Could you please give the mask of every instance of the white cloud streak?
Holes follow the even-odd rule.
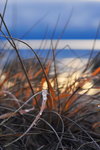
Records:
[[[67,46],[68,44],[71,48],[72,49],[76,49],[78,50],[83,49],[87,49],[91,50],[93,47],[94,40],[60,40],[58,44],[56,49],[62,49],[66,48],[64,49],[69,49]],[[41,41],[43,40],[25,40],[23,41],[30,45],[33,49],[40,49]],[[51,47],[51,40],[44,40],[43,43],[42,47],[44,47],[41,49],[50,49]],[[29,49],[26,45],[19,42],[20,43],[16,42],[18,43],[16,44],[19,49]],[[96,50],[100,50],[100,40],[96,40],[95,48]],[[53,44],[53,48],[55,47],[57,40],[52,40]],[[11,44],[7,43],[6,44],[5,50],[6,49],[9,47],[11,46],[9,45]],[[1,46],[3,43],[4,45],[6,41],[4,41],[4,44],[2,41]],[[45,44],[46,42],[46,46]]]

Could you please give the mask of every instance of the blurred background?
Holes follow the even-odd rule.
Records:
[[[41,58],[46,58],[48,54],[48,60],[52,55],[52,50],[56,50],[56,67],[61,68],[58,70],[63,73],[70,70],[74,72],[83,69],[87,62],[89,58],[93,58],[100,50],[100,33],[99,29],[100,23],[100,0],[15,0],[17,1],[11,0],[0,0],[0,12],[3,16],[3,13],[6,6],[6,9],[4,17],[5,22],[13,38],[17,38],[23,40],[31,46]],[[9,52],[11,52],[10,59],[13,58],[13,49],[9,43],[6,38],[1,36],[0,39],[0,46],[1,52],[7,51],[7,55],[9,58]],[[29,58],[34,56],[34,55],[25,44],[15,41],[18,48],[20,52],[20,55],[24,58]],[[6,30],[3,24],[1,28],[4,33],[8,35]],[[5,62],[5,58],[2,62]]]
[[[98,0],[47,0],[49,1],[43,0],[18,0],[14,1],[12,0],[8,0],[5,16],[5,21],[12,35],[13,36],[18,38],[29,39],[43,39],[45,35],[46,40],[47,39],[58,39],[58,38],[61,34],[63,32],[61,39],[94,39],[95,37],[96,31],[99,24],[100,18],[100,11],[99,13],[100,7],[100,1]],[[1,0],[0,3],[0,13],[4,12],[3,11],[6,0]],[[54,32],[56,26],[56,30],[54,35],[52,36]],[[100,35],[98,35],[97,39],[99,39]]]
[[[100,17],[99,8],[100,10],[100,1],[98,0],[47,0],[49,1],[43,0],[18,0],[14,1],[12,0],[8,0],[5,14],[4,19],[10,32],[13,37],[21,39],[27,40],[34,49],[49,49],[51,48],[50,41],[49,42],[45,41],[41,46],[41,40],[46,39],[44,40],[49,40],[53,39],[54,44],[53,48],[56,45],[54,39],[59,39],[59,41],[56,47],[56,49],[70,49],[65,45],[69,45],[72,50],[73,48],[75,52],[79,55],[83,57],[87,57],[87,52],[89,56],[90,51],[93,47],[94,39],[98,39],[100,38],[99,29],[97,34],[97,30],[99,25]],[[5,6],[6,0],[1,0],[0,3],[0,13],[3,14],[3,11]],[[94,49],[95,49],[95,53],[100,49],[100,45],[98,40],[96,41]],[[65,55],[66,51],[63,56],[63,54],[60,55],[63,57],[73,57],[73,53],[69,52]],[[27,49],[24,45],[20,43],[19,46],[20,49]],[[2,30],[6,33],[4,26],[2,26]],[[80,53],[78,50],[80,50],[81,49]]]
[[[97,35],[97,32],[96,34],[99,25],[100,17],[99,8],[100,10],[100,1],[98,0],[47,0],[49,1],[43,0],[18,0],[14,1],[12,0],[8,0],[6,8],[6,10],[4,18],[8,28],[12,36],[16,38],[28,40],[38,40],[38,42],[30,41],[31,46],[35,49],[37,49],[41,47],[41,49],[50,49],[50,43],[45,44],[45,46],[41,46],[41,42],[39,40],[48,39],[48,40],[53,39],[59,39],[60,45],[59,43],[57,49],[65,49],[67,43],[68,44],[69,44],[72,49],[81,49],[83,50],[79,53],[85,53],[85,49],[86,50],[92,49],[93,45],[94,39],[99,39],[100,37],[99,30]],[[0,12],[2,15],[5,6],[6,0],[1,0],[0,3]],[[100,46],[99,42],[97,41],[95,45],[95,49],[98,50]],[[19,46],[23,49],[26,49],[24,45]],[[4,26],[2,26],[2,30],[6,32]],[[64,42],[60,41],[62,40],[66,40]],[[67,40],[71,40],[72,41],[67,41]],[[78,41],[73,41],[73,40],[77,40]],[[55,47],[55,43],[54,41],[54,45]],[[69,58],[69,53],[68,56]]]

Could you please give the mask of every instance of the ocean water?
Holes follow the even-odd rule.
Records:
[[[81,58],[79,59],[84,58],[89,58],[90,56],[91,55],[92,58],[96,56],[97,55],[99,51],[97,50],[93,51],[93,54],[92,51],[93,50],[78,50],[76,49],[72,50],[66,49],[62,50],[62,49],[57,50],[58,49],[54,50],[55,52],[55,54],[56,58],[60,59],[65,58]],[[52,56],[52,50],[46,49],[45,50],[41,49],[40,50],[36,49],[38,50],[34,50],[40,57],[44,57],[45,58],[48,54],[48,52],[51,58]],[[32,54],[34,56],[33,52],[30,50],[20,50],[20,55],[24,58],[28,58],[32,57]],[[92,53],[92,56],[91,54]]]
[[[93,51],[91,50],[87,50],[89,49],[85,50],[81,49],[82,50],[77,49],[71,50],[67,49],[61,50],[63,49],[56,49],[55,51],[54,49],[55,60],[58,67],[59,65],[59,67],[63,65],[64,66],[68,65],[67,66],[67,69],[69,65],[72,69],[75,65],[78,69],[80,65],[85,65],[89,58],[91,58],[91,61],[100,51],[98,50]],[[44,49],[46,50],[40,49],[39,51],[39,49],[32,51],[28,49],[23,49],[19,50],[20,57],[23,59],[35,58],[36,60],[35,53],[34,55],[34,51],[40,59],[41,60],[45,62],[46,58],[48,60],[53,58],[53,51],[49,49]],[[8,63],[17,58],[17,55],[15,50],[10,50],[12,49],[6,50],[2,50],[1,48],[0,53],[1,60],[0,63],[0,69],[5,63],[9,62]],[[6,55],[3,55],[4,54]]]
[[[62,50],[64,49],[56,49],[55,51],[54,49],[55,56],[57,59],[70,58],[78,58],[82,59],[86,58],[88,59],[91,55],[91,58],[95,57],[100,51],[98,50],[93,51],[88,49],[82,50],[84,49],[77,49],[79,50],[75,49],[74,50],[66,49]],[[45,58],[49,55],[49,57],[52,57],[53,50],[49,49],[36,49],[34,50],[36,54],[40,57]],[[19,52],[20,56],[25,59],[34,57],[34,52],[28,49],[20,49]],[[8,55],[8,54],[12,54],[10,56],[12,59],[16,53],[16,51],[14,50],[9,50],[11,49],[7,50],[2,50],[1,48],[0,53],[1,54],[3,54],[4,53]]]
[[[58,49],[54,50],[56,66],[58,72],[60,73],[71,72],[75,72],[80,71],[80,72],[85,68],[89,58],[91,58],[91,61],[99,52],[99,50],[95,50],[93,51],[88,49],[86,50],[80,49],[82,50],[77,49],[71,50],[67,49],[61,50],[63,49]],[[5,64],[13,62],[13,60],[17,59],[16,51],[14,50],[8,49],[10,50],[5,49],[7,50],[0,50],[0,54],[2,56],[0,63],[0,70],[2,70],[4,68]],[[44,49],[46,50],[40,49],[36,49],[38,50],[34,50],[35,52],[43,63],[45,63],[46,60],[51,60],[53,57],[53,51],[49,49]],[[35,54],[29,49],[22,49],[20,50],[19,51],[20,57],[23,59],[27,59],[31,58],[36,59]],[[51,74],[54,73],[54,64],[52,60]],[[3,55],[5,53],[4,57]]]

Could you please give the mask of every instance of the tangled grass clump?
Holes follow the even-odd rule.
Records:
[[[1,149],[5,149],[9,150],[14,149],[18,150],[31,149],[55,150],[59,149],[68,150],[99,150],[100,148],[100,112],[99,103],[100,99],[99,92],[93,95],[87,95],[88,91],[96,87],[96,83],[95,79],[98,77],[100,70],[99,68],[95,69],[92,73],[86,75],[85,72],[83,77],[80,77],[73,82],[70,86],[66,84],[66,88],[64,88],[63,93],[57,86],[57,75],[52,77],[55,84],[53,87],[49,79],[49,74],[51,66],[51,59],[44,67],[42,61],[43,60],[39,58],[40,67],[36,60],[32,59],[24,60],[20,57],[27,75],[26,77],[23,70],[23,68],[21,69],[20,61],[14,62],[3,68],[2,73],[0,87],[0,121],[1,121],[0,126],[0,141]],[[47,89],[47,98],[44,103],[42,92],[43,94],[44,88],[43,86],[46,81],[48,86]],[[84,91],[83,89],[84,85],[91,81],[95,81],[91,88],[89,88]],[[16,64],[18,67],[17,71],[15,68]],[[30,84],[32,86],[31,90]]]

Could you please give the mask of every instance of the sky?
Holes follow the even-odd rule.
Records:
[[[63,42],[67,40],[71,40],[71,43],[66,42],[71,46],[72,50],[64,51],[59,53],[58,58],[70,58],[77,57],[88,58],[91,53],[90,51],[93,47],[95,37],[96,39],[100,39],[100,33],[99,29],[100,19],[100,0],[8,0],[8,2],[4,20],[10,32],[13,37],[21,39],[26,40],[27,43],[31,41],[30,45],[31,43],[32,48],[37,49],[39,48],[41,44],[39,40],[48,39],[60,39],[61,42],[60,47],[58,51],[62,49],[66,44],[64,46]],[[23,57],[29,57],[33,55],[27,51],[25,45],[21,45],[21,43],[18,43],[19,49],[21,49],[21,54],[24,54]],[[6,0],[0,0],[0,13],[2,14]],[[95,45],[94,49],[96,49],[95,54],[96,55],[100,49],[100,43],[98,40]],[[48,49],[48,44],[44,42],[45,48],[42,44],[42,49]],[[2,26],[2,30],[6,33],[4,26]],[[43,52],[43,57],[48,53],[44,52]],[[98,34],[97,32],[98,29]],[[9,45],[7,48],[8,49]],[[81,50],[80,52],[78,51]]]
[[[100,19],[100,0],[15,0],[8,0],[8,2],[5,17],[5,21],[12,35],[13,36],[18,38],[27,39],[56,39],[60,38],[63,39],[95,39],[95,37],[100,40],[100,36],[99,31],[97,37],[96,36],[96,32],[99,25]],[[4,7],[5,0],[0,0],[0,10],[1,14]],[[4,31],[4,26],[3,29]]]

